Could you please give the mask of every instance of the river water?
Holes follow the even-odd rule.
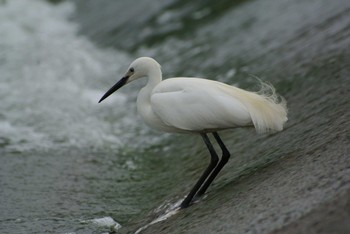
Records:
[[[303,143],[310,149],[343,135],[348,126],[349,94],[349,21],[350,3],[346,0],[275,1],[242,0],[236,1],[223,0],[217,1],[147,0],[137,3],[125,0],[85,1],[0,0],[0,233],[102,233],[115,230],[114,224],[107,224],[98,219],[113,219],[123,227],[116,232],[134,232],[152,221],[184,197],[204,169],[210,158],[199,136],[160,133],[148,128],[137,115],[135,101],[138,89],[143,85],[142,81],[125,87],[100,104],[96,104],[102,94],[123,75],[129,63],[139,56],[153,56],[162,66],[164,77],[181,76],[196,76],[222,81],[252,90],[257,90],[255,75],[271,83],[287,99],[290,112],[286,130],[279,134],[256,136],[253,129],[241,129],[225,131],[223,136],[234,156],[200,205],[205,207],[211,196],[218,196],[228,185],[233,186],[240,178],[254,176],[255,172],[300,150]],[[219,204],[221,200],[215,200],[205,209],[209,211]],[[319,196],[319,203],[327,197]],[[249,232],[249,228],[237,232]]]

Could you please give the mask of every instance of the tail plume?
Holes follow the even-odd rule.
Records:
[[[254,125],[257,132],[260,133],[279,131],[283,130],[284,123],[288,120],[287,115],[288,112],[287,107],[287,103],[285,99],[281,96],[277,94],[274,87],[270,84],[264,82],[256,77],[260,83],[260,90],[257,92],[251,92],[251,96],[250,101],[247,102],[249,111]]]

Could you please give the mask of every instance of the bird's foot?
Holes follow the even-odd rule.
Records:
[[[182,209],[188,208],[190,206],[199,202],[200,202],[200,200],[204,198],[204,194],[200,194],[202,195],[195,195],[191,201],[188,201],[190,202],[184,200],[180,205],[179,208]]]

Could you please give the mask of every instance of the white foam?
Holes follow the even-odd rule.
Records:
[[[160,212],[160,211],[165,209],[165,211],[155,219],[149,223],[139,228],[135,233],[136,234],[140,233],[141,232],[151,226],[157,223],[164,221],[178,213],[180,209],[180,205],[183,200],[183,198],[175,203],[166,203],[155,210],[155,212]]]
[[[115,230],[120,229],[122,226],[113,219],[114,218],[108,217],[105,217],[101,218],[96,218],[90,221],[92,222],[92,223],[97,225],[100,226],[112,228]]]
[[[81,221],[82,224],[87,224],[91,223],[100,227],[105,227],[110,229],[111,230],[115,231],[121,228],[122,226],[111,217],[107,216],[108,217],[97,218],[93,218],[95,219]]]
[[[102,94],[116,82],[124,73],[127,65],[132,59],[120,51],[99,48],[83,36],[78,33],[79,26],[68,19],[75,10],[74,3],[67,1],[54,5],[44,1],[34,0],[29,1],[21,0],[12,0],[1,3],[0,12],[0,68],[1,72],[0,83],[0,121],[4,121],[0,128],[0,133],[4,133],[11,143],[7,146],[17,150],[40,149],[44,147],[61,147],[62,145],[78,147],[107,147],[116,148],[132,140],[135,146],[142,146],[148,141],[153,141],[158,138],[135,137],[135,134],[150,134],[148,130],[137,116],[134,100],[128,101],[123,91],[136,92],[128,88],[113,95],[107,100],[101,104],[96,104]],[[22,147],[19,143],[21,138],[27,142],[27,147]],[[139,133],[139,128],[147,129]],[[42,144],[41,139],[45,139],[46,144]]]

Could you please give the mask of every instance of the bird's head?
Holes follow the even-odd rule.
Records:
[[[99,103],[101,102],[110,95],[126,84],[138,79],[144,77],[148,76],[152,71],[156,70],[160,70],[160,66],[158,62],[153,59],[149,57],[140,57],[132,62],[124,76],[112,87],[105,93],[99,101]]]

